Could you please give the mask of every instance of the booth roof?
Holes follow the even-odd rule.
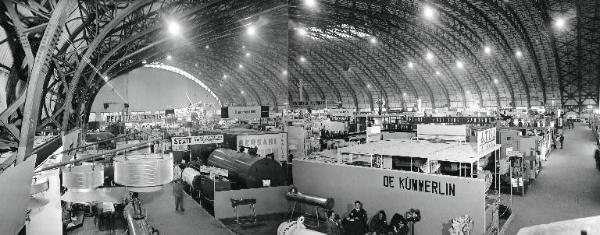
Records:
[[[394,140],[386,140],[384,141],[372,142],[370,143],[347,147],[338,149],[338,152],[344,154],[355,154],[370,155],[374,154],[392,156],[414,157],[425,158],[436,161],[445,161],[467,163],[472,163],[477,161],[484,156],[500,148],[499,144],[481,153],[477,153],[475,143],[433,143],[428,141]]]

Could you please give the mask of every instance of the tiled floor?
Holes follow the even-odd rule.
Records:
[[[547,162],[544,162],[544,168],[539,176],[531,186],[524,197],[517,196],[513,197],[514,218],[506,234],[516,234],[520,228],[535,225],[583,217],[600,215],[600,172],[596,169],[594,157],[595,146],[592,131],[586,125],[580,124],[573,129],[565,131],[565,144],[564,149],[557,149],[550,156]]]

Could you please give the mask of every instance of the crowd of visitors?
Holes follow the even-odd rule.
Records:
[[[387,217],[385,211],[381,210],[378,212],[368,220],[367,213],[363,208],[361,201],[356,201],[352,210],[343,219],[333,211],[331,210],[327,212],[326,234],[331,235],[363,235],[367,234],[372,235],[407,235],[409,232],[408,222],[405,217],[397,213],[394,214],[389,223],[387,221]]]

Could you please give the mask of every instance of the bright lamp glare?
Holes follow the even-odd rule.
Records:
[[[484,52],[485,54],[490,55],[492,51],[491,47],[487,46],[484,47]]]
[[[555,19],[554,24],[555,28],[560,29],[564,29],[566,26],[566,19],[562,17],[559,17]]]
[[[168,30],[171,35],[180,35],[181,32],[179,31],[181,30],[179,25],[178,23],[173,21],[169,21],[168,24]]]
[[[372,44],[376,44],[377,43],[377,39],[374,37],[373,37],[369,39],[369,42]]]
[[[303,36],[309,35],[308,34],[308,33],[306,29],[301,27],[296,29],[298,30],[297,31],[298,35]]]
[[[433,53],[429,52],[427,52],[426,57],[427,60],[433,60],[434,56]]]
[[[317,1],[315,0],[304,0],[304,4],[308,7],[311,8],[315,8],[317,5]]]
[[[428,5],[425,5],[423,9],[423,16],[428,20],[433,20],[435,18],[436,14],[436,10],[432,7]]]
[[[252,25],[249,25],[247,28],[247,34],[251,36],[254,36],[256,33],[256,27]]]

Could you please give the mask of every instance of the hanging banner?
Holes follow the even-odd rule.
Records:
[[[327,114],[333,117],[350,117],[354,115],[355,111],[354,109],[328,109],[327,112]]]
[[[261,106],[231,106],[229,107],[228,108],[228,117],[230,118],[234,118],[242,120],[249,120],[261,118]]]
[[[372,127],[367,127],[366,130],[366,142],[372,142],[381,140],[381,126],[374,126]]]
[[[211,178],[214,178],[214,175],[219,175],[224,177],[228,177],[228,170],[220,168],[209,166],[202,165],[200,168],[200,172],[203,173],[209,173],[211,176]]]
[[[438,139],[456,141],[466,141],[467,129],[467,125],[444,125],[422,124],[424,125],[419,124],[417,127],[417,139]]]
[[[478,131],[476,135],[477,137],[477,153],[479,154],[491,148],[494,148],[496,144],[496,128],[494,127],[495,128],[491,128],[480,131]]]
[[[274,154],[275,160],[282,161],[287,160],[288,147],[287,138],[287,133],[275,133],[273,134],[244,135],[237,136],[237,147],[241,146],[250,147],[258,147],[258,151],[257,154],[261,156],[265,156],[268,154]]]
[[[172,137],[172,144],[174,148],[178,145],[181,146],[193,145],[198,144],[212,144],[223,143],[223,135],[204,135],[202,136],[198,136],[176,137]]]

